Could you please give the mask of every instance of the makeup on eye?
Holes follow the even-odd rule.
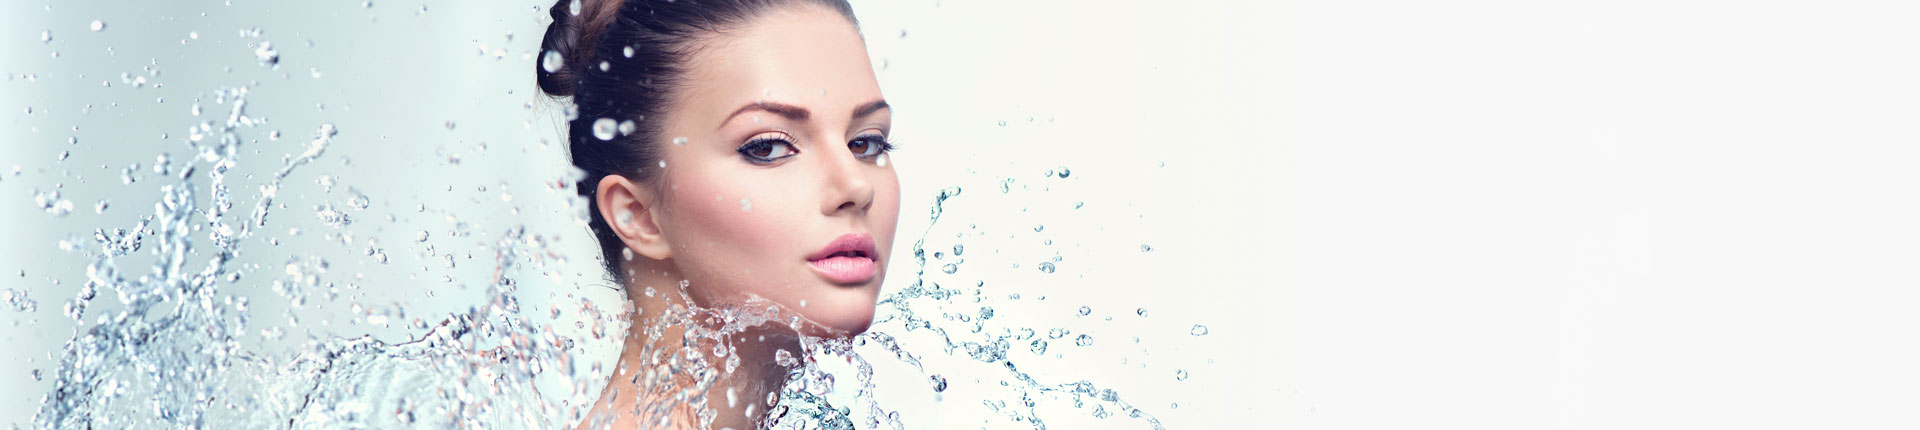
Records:
[[[748,161],[757,164],[769,164],[794,155],[798,153],[797,148],[790,139],[778,134],[762,134],[750,139],[735,151]]]

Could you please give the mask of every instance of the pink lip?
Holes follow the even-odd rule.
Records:
[[[875,278],[878,258],[877,248],[871,236],[864,233],[849,233],[839,237],[821,249],[808,256],[807,260],[814,271],[829,281],[838,284],[863,284]]]

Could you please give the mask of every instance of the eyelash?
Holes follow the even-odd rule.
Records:
[[[748,161],[757,164],[768,164],[792,156],[791,154],[773,158],[764,158],[750,154],[752,150],[769,145],[783,144],[788,146],[790,152],[797,154],[799,152],[792,141],[784,138],[772,136],[764,136],[751,139],[735,150]],[[874,155],[856,155],[864,159],[872,159],[900,148],[899,144],[882,135],[864,135],[853,138],[853,141],[865,140],[870,145],[878,145],[879,149]]]

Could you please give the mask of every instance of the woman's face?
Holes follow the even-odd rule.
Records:
[[[815,7],[795,7],[772,11],[739,28],[707,38],[685,66],[685,77],[667,110],[661,153],[665,166],[652,186],[657,199],[650,213],[672,255],[655,263],[691,282],[690,294],[705,305],[736,303],[754,295],[770,299],[818,323],[853,334],[863,332],[871,322],[898,220],[899,184],[885,144],[892,123],[862,41],[850,22],[835,12]]]

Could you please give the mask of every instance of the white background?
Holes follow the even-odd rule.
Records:
[[[1110,383],[1174,428],[1809,428],[1910,428],[1920,423],[1916,285],[1920,88],[1920,11],[1899,2],[1095,2],[972,2],[862,1],[856,7],[897,120],[904,203],[898,257],[924,227],[925,203],[937,188],[959,184],[975,213],[942,219],[1019,225],[1030,215],[996,211],[1055,199],[1088,201],[1088,218],[1048,227],[1090,250],[1065,259],[1055,280],[1003,283],[1047,290],[1056,302],[1015,317],[1043,327],[1081,324],[1070,310],[1083,303],[1121,322],[1138,306],[1154,316],[1131,327],[1090,328],[1104,349],[1135,331],[1160,352],[1149,371],[1107,365],[1035,371],[1058,382],[1084,378]],[[115,48],[127,63],[107,63],[86,22],[107,15],[109,36],[140,29],[154,12],[90,3],[10,6],[0,19],[0,116],[0,204],[6,231],[4,288],[29,288],[40,312],[7,314],[4,341],[28,353],[5,356],[3,418],[21,423],[46,387],[28,377],[71,332],[57,317],[85,262],[51,250],[61,231],[91,232],[91,200],[114,192],[68,185],[77,214],[56,220],[32,205],[32,190],[60,180],[35,170],[66,148],[67,125],[130,131],[85,137],[73,163],[102,188],[128,160],[149,160],[159,131],[181,134],[189,95],[253,77],[222,77],[219,65],[269,77],[258,107],[299,143],[322,120],[341,124],[339,156],[356,162],[326,169],[374,196],[375,211],[411,212],[412,203],[483,210],[497,195],[435,191],[509,182],[526,214],[461,214],[496,230],[508,222],[552,225],[559,217],[536,185],[561,157],[526,143],[553,134],[553,120],[524,122],[542,12],[525,3],[490,7],[382,2],[369,11],[351,3],[269,13],[256,5],[182,7],[157,24],[155,46],[260,24],[283,50],[285,78],[259,69],[247,48],[206,48],[223,58],[203,70],[170,63],[167,119],[129,113],[127,126],[75,115],[81,103],[151,99],[152,94],[83,93],[147,62],[125,38]],[[960,429],[978,426],[979,406],[930,401],[916,377],[883,371],[880,388],[911,423],[923,416]],[[439,214],[385,224],[382,213],[363,216],[390,249],[405,249],[417,225],[442,222]],[[422,259],[365,269],[375,285],[399,285],[413,267],[459,274]],[[1058,190],[1025,200],[988,200],[1002,178]],[[411,309],[459,309],[472,300],[450,290]],[[1042,182],[1041,170],[1071,166],[1074,181]],[[475,44],[512,50],[503,60],[473,55]],[[443,151],[466,155],[459,167],[418,163],[445,159]],[[1036,257],[1007,258],[1031,278]],[[303,54],[328,75],[306,80]],[[1205,338],[1183,334],[1196,321],[1212,328]],[[146,207],[137,197],[116,197],[116,207]],[[1183,383],[1166,376],[1175,367],[1195,372]],[[489,150],[471,149],[480,136],[495,136]],[[1040,249],[1030,245],[997,247],[1010,254]],[[1116,251],[1151,242],[1154,253]],[[908,279],[896,265],[888,288]],[[50,27],[57,43],[38,42]]]

